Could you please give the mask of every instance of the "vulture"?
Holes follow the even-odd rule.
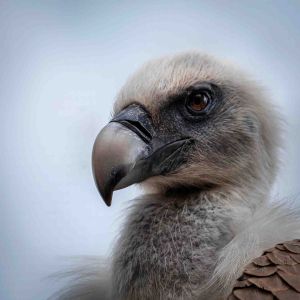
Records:
[[[113,191],[125,188],[133,184],[140,184],[144,193],[132,201],[126,218],[107,264],[96,259],[89,260],[87,269],[80,267],[72,272],[77,281],[59,295],[58,299],[107,300],[228,300],[270,299],[287,300],[300,299],[300,213],[298,209],[285,201],[273,201],[271,193],[279,165],[279,158],[283,143],[281,132],[281,118],[264,88],[233,64],[217,60],[209,55],[196,52],[187,52],[155,59],[147,63],[134,73],[121,89],[117,96],[111,121],[101,130],[95,141],[92,154],[92,165],[95,183],[106,205],[111,207]]]

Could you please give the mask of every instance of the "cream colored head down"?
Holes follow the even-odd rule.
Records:
[[[118,94],[114,107],[114,113],[118,114],[121,110],[133,103],[142,104],[150,114],[157,129],[171,134],[175,132],[185,131],[197,139],[197,146],[189,154],[189,162],[168,176],[151,178],[147,181],[154,190],[162,188],[166,189],[175,185],[193,185],[198,186],[205,183],[221,186],[235,185],[243,188],[250,187],[258,190],[263,193],[269,190],[274,180],[278,165],[278,147],[281,143],[280,134],[281,134],[280,121],[273,103],[268,99],[263,87],[246,74],[230,63],[220,61],[208,55],[195,52],[188,52],[176,55],[168,56],[150,61],[137,70],[127,81]],[[185,98],[180,96],[187,90],[202,83],[210,83],[219,87],[221,95],[216,108],[205,122],[182,122],[173,110],[176,103],[179,111],[183,109]]]

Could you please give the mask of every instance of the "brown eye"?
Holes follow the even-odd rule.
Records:
[[[209,104],[210,100],[210,96],[208,93],[204,92],[195,92],[197,93],[192,93],[189,95],[188,95],[186,104],[188,109],[191,111],[195,113],[198,113],[204,111]]]

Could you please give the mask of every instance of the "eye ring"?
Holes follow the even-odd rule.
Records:
[[[196,115],[200,114],[206,111],[210,104],[212,99],[212,95],[211,95],[210,91],[204,90],[196,90],[198,91],[193,91],[188,93],[186,97],[185,105],[187,109],[191,114]]]

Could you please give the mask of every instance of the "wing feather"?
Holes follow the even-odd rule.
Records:
[[[242,275],[237,281],[231,294],[229,295],[228,300],[236,299],[241,300],[252,300],[256,299],[267,300],[271,300],[275,299],[280,300],[300,300],[300,240],[294,240],[278,244],[274,247],[266,250],[260,257],[254,259],[251,263],[246,266]]]

